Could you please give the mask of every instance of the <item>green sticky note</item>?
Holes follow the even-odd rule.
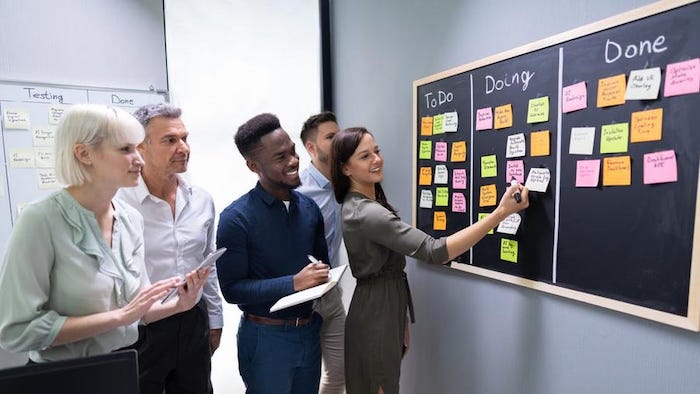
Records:
[[[478,219],[479,221],[483,219],[489,215],[489,213],[478,213]],[[492,234],[494,233],[493,229],[492,229],[486,234]]]
[[[529,100],[528,108],[527,123],[535,123],[544,122],[548,121],[549,111],[549,96],[544,96],[546,97],[542,97]]]
[[[496,155],[491,155],[487,156],[481,156],[481,178],[492,177],[497,177],[497,162]]]
[[[430,141],[420,141],[419,154],[419,159],[431,159],[432,155],[432,142]]]
[[[518,242],[514,240],[506,239],[501,239],[501,243],[500,256],[501,260],[509,261],[513,263],[517,263],[518,255]]]
[[[445,117],[444,114],[441,114],[433,116],[433,134],[440,134],[444,133],[444,121]]]
[[[437,187],[436,190],[435,206],[448,206],[448,200],[449,192],[447,187]]]
[[[601,128],[601,139],[600,152],[601,154],[608,153],[620,153],[628,151],[629,127],[629,123],[619,123],[617,124],[603,125]]]

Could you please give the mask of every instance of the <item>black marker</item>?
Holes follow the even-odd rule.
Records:
[[[518,189],[513,195],[516,201],[516,203],[520,203],[522,200],[520,191]],[[517,180],[513,177],[512,178],[509,185],[513,186],[517,186],[518,184]]]

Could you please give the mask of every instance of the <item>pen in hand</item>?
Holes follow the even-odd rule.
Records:
[[[516,203],[521,203],[522,199],[522,197],[520,192],[518,189],[513,195],[516,201]],[[511,186],[516,186],[518,185],[518,181],[514,178],[516,177],[512,177],[510,183]]]

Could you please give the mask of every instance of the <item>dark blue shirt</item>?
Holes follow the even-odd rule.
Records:
[[[232,203],[221,213],[217,233],[217,248],[226,247],[227,251],[217,262],[217,271],[222,293],[227,302],[238,304],[240,309],[247,313],[278,318],[308,317],[312,310],[312,302],[308,302],[269,314],[269,309],[281,297],[294,293],[293,276],[310,263],[306,255],[310,254],[324,262],[328,262],[328,254],[324,234],[323,216],[313,200],[293,190],[290,194],[290,202],[288,211],[283,202],[269,194],[258,184],[253,189]]]

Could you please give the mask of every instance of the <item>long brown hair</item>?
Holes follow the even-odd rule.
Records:
[[[331,180],[335,197],[338,203],[342,204],[350,188],[351,183],[350,178],[343,173],[343,167],[355,152],[365,134],[372,135],[365,127],[354,127],[345,129],[334,136],[331,147]],[[397,213],[393,206],[389,203],[380,183],[374,184],[376,201],[396,215]]]

